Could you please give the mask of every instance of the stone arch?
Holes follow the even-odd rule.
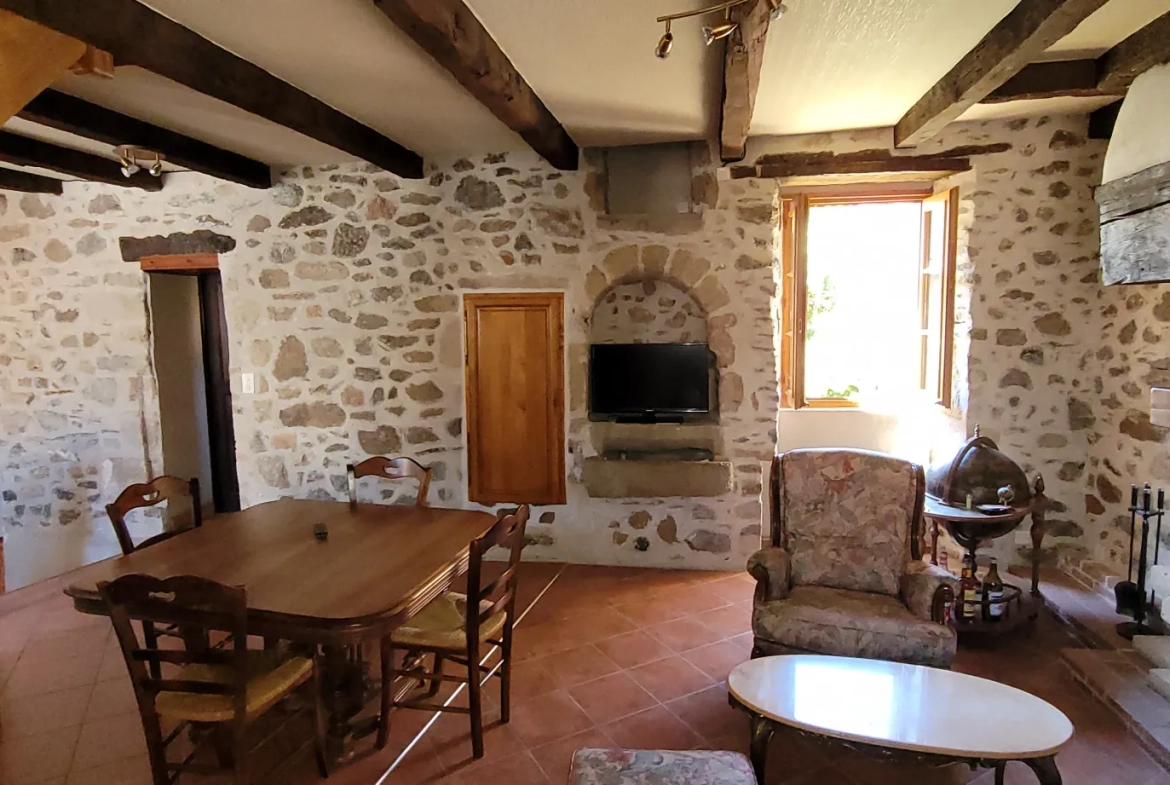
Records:
[[[612,287],[647,279],[662,280],[690,293],[708,317],[731,303],[730,297],[714,273],[711,262],[685,249],[672,250],[663,245],[651,244],[642,246],[634,245],[621,246],[610,251],[599,265],[594,265],[586,275],[585,290],[588,298],[595,306]]]
[[[707,314],[691,292],[664,278],[645,277],[640,280],[631,281],[610,286],[596,301],[589,319],[590,343],[707,343]]]

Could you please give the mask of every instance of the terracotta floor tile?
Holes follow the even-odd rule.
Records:
[[[511,724],[500,723],[497,712],[489,717],[485,717],[484,730],[484,757],[475,760],[470,731],[470,720],[466,715],[448,714],[441,717],[432,730],[435,735],[433,747],[448,774],[471,770],[512,755],[525,749]]]
[[[726,577],[706,585],[707,590],[721,597],[730,603],[743,603],[751,600],[754,592],[756,584],[754,580],[744,581],[737,576]]]
[[[660,702],[666,702],[701,690],[711,685],[714,680],[683,658],[677,655],[631,669],[627,673],[644,689]]]
[[[514,755],[473,770],[449,775],[444,781],[457,785],[486,785],[486,783],[500,783],[504,785],[547,785],[549,781],[541,768],[528,751],[521,751]]]
[[[733,668],[749,659],[737,644],[725,640],[685,652],[682,657],[714,680],[725,680]]]
[[[13,670],[5,687],[5,697],[11,697],[22,695],[39,695],[57,691],[93,686],[102,662],[97,656],[68,659],[35,660],[22,657]]]
[[[692,618],[711,630],[723,639],[748,632],[751,628],[751,608],[740,605],[728,605],[696,615]]]
[[[83,724],[74,755],[73,766],[80,770],[88,769],[119,760],[145,754],[147,750],[140,717],[136,711]]]
[[[99,682],[92,688],[92,692],[85,715],[85,722],[116,716],[138,710],[133,685],[128,678]]]
[[[40,695],[30,695],[0,696],[0,740],[5,736],[35,734],[82,724],[93,688],[86,686]]]
[[[664,707],[660,705],[602,726],[601,730],[614,740],[615,746],[628,749],[690,749],[698,747],[701,743],[699,736],[677,717]]]
[[[712,590],[714,583],[708,582],[670,591],[663,598],[673,603],[685,611],[688,617],[728,606],[731,602],[718,593]]]
[[[637,684],[626,672],[621,672],[579,685],[570,691],[570,695],[583,710],[594,724],[600,725],[657,705],[658,701]]]
[[[30,638],[24,648],[23,656],[39,661],[70,659],[83,656],[92,657],[95,652],[102,652],[111,636],[111,627],[107,625],[102,627],[89,627]]]
[[[747,715],[742,711],[732,708],[729,703],[726,684],[717,684],[701,691],[667,702],[666,707],[702,738],[709,741],[733,736],[741,738],[746,745],[748,729]]]
[[[613,741],[598,728],[592,728],[586,731],[534,749],[530,751],[550,782],[569,784],[568,776],[573,755],[580,748],[609,748],[614,745]]]
[[[688,618],[671,621],[647,628],[646,632],[660,641],[676,652],[683,652],[716,642],[720,639],[718,635],[700,623]]]
[[[558,690],[559,686],[551,674],[540,665],[540,660],[525,660],[512,663],[511,699],[514,705],[548,693]]]
[[[530,748],[542,745],[588,729],[593,724],[589,717],[576,703],[567,692],[560,691],[539,697],[527,702],[513,707],[510,725],[524,744]]]
[[[687,615],[687,611],[674,604],[664,597],[657,597],[643,601],[639,601],[618,605],[615,609],[639,627],[646,627],[680,618]]]
[[[133,757],[117,760],[87,769],[72,768],[67,781],[67,785],[153,785],[149,761],[145,754]]]
[[[72,727],[24,736],[6,734],[0,742],[0,781],[7,785],[30,785],[55,778],[63,778],[67,775],[81,729],[80,724]]]
[[[591,644],[537,660],[536,663],[545,670],[560,687],[567,688],[619,671],[619,667],[596,646]]]
[[[670,656],[675,652],[660,641],[643,631],[636,631],[601,641],[596,645],[607,657],[623,668],[630,668]]]

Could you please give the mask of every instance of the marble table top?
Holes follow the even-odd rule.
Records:
[[[945,670],[884,661],[811,655],[789,655],[758,658],[735,667],[728,679],[730,694],[748,709],[781,724],[828,737],[897,749],[969,759],[1024,760],[1052,755],[1072,737],[1073,725],[1060,710],[1030,693],[989,680]]]

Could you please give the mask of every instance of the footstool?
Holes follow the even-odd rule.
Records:
[[[727,751],[672,751],[605,749],[582,749],[575,752],[570,773],[570,785],[758,785],[750,762],[743,754]]]

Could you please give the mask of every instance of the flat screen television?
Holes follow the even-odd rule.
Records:
[[[690,343],[668,344],[593,344],[590,348],[589,385],[589,404],[591,418],[598,419],[636,420],[649,421],[679,418],[683,416],[705,414],[710,411],[710,390],[709,375],[711,352],[706,344]]]

